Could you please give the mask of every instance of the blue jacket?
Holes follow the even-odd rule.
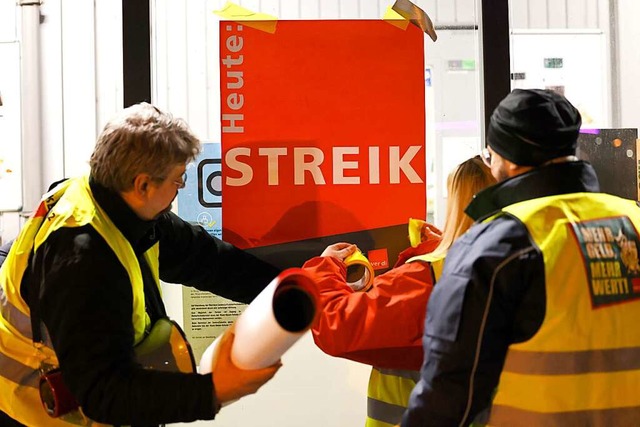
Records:
[[[544,262],[541,253],[531,240],[524,224],[512,216],[502,215],[492,221],[476,224],[464,235],[456,241],[449,251],[442,275],[429,300],[423,340],[425,359],[421,371],[421,377],[411,395],[409,406],[402,420],[402,427],[455,426],[467,426],[491,403],[493,392],[497,385],[509,345],[527,340],[535,334],[543,321],[545,308]],[[514,203],[546,196],[582,192],[599,192],[599,186],[594,169],[587,162],[569,162],[540,167],[497,184],[479,193],[465,210],[474,220],[479,221]],[[493,293],[487,286],[495,274]]]

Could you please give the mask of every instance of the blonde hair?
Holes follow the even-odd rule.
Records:
[[[168,173],[178,164],[190,162],[200,153],[200,141],[191,131],[185,122],[170,115],[147,103],[139,103],[125,109],[117,116],[108,122],[99,136],[93,153],[90,160],[91,176],[96,182],[116,192],[122,192],[130,189],[136,176],[141,173],[146,173],[157,179],[166,179]]]
[[[496,183],[496,179],[492,176],[490,168],[485,165],[480,156],[476,156],[456,166],[456,169],[449,174],[447,182],[448,197],[446,211],[446,218],[441,241],[432,254],[445,255],[455,240],[467,231],[473,223],[473,220],[465,213],[465,209],[476,193],[485,188]]]

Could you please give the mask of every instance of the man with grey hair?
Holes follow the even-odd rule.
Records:
[[[184,122],[144,102],[127,108],[104,127],[90,159],[90,176],[67,179],[48,192],[17,238],[0,271],[1,298],[0,325],[0,411],[20,425],[68,425],[93,421],[117,425],[146,425],[213,419],[222,404],[254,392],[274,375],[280,365],[253,371],[240,370],[228,359],[232,337],[220,345],[218,361],[209,375],[144,369],[136,354],[136,348],[157,322],[167,316],[160,293],[160,280],[187,285],[247,304],[279,273],[277,269],[177,217],[170,209],[179,189],[185,186],[185,167],[200,152],[200,142]],[[68,402],[79,404],[79,408],[62,415]]]
[[[429,300],[424,335],[424,359],[420,380],[413,391],[401,425],[407,427],[488,425],[495,426],[636,426],[640,417],[640,337],[636,325],[640,324],[640,266],[638,257],[640,212],[637,202],[599,192],[598,180],[591,165],[574,157],[582,118],[576,108],[563,96],[548,90],[514,90],[494,109],[488,129],[485,159],[499,183],[478,193],[465,212],[478,222],[451,247],[442,274]]]

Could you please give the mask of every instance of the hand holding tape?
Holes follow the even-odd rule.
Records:
[[[355,266],[360,266],[364,268],[363,273],[359,280],[352,282],[346,282],[354,291],[360,291],[365,292],[371,288],[375,274],[372,266],[368,259],[364,256],[360,250],[358,249],[346,258],[344,261],[349,273],[349,268]]]

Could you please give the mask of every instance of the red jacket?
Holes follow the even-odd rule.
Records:
[[[422,339],[427,302],[434,285],[431,266],[424,262],[414,262],[398,266],[375,278],[372,288],[367,292],[353,292],[346,282],[346,268],[343,262],[333,257],[315,257],[305,263],[304,268],[313,275],[320,293],[320,302],[324,308],[312,328],[314,340],[317,346],[329,355],[345,358],[381,368],[419,370],[423,361]],[[418,246],[407,250],[413,256],[431,252],[439,244],[439,239],[429,239]]]

